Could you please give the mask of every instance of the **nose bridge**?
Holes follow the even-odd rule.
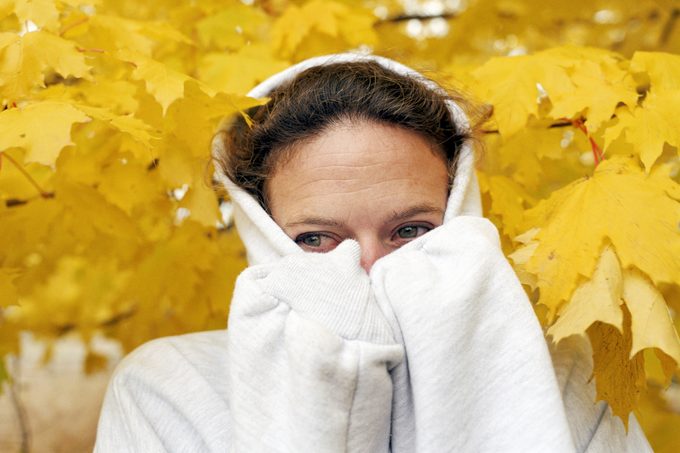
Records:
[[[357,238],[361,249],[361,258],[360,263],[363,269],[368,273],[375,261],[389,253],[388,248],[376,237],[367,236],[369,237]]]

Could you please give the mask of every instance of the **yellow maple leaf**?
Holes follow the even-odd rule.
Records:
[[[89,72],[90,66],[86,63],[84,54],[78,50],[74,43],[44,31],[34,31],[21,37],[14,33],[5,33],[0,35],[0,98],[16,100],[24,96],[34,88],[44,86],[44,75],[47,69],[52,69],[64,77],[90,78]]]
[[[579,286],[574,292],[570,301],[562,311],[556,322],[548,329],[547,334],[552,336],[554,342],[558,343],[562,340],[572,335],[585,335],[588,328],[597,321],[611,325],[622,331],[623,313],[620,307],[623,290],[623,279],[620,265],[615,253],[610,247],[606,247],[602,253],[592,278]]]
[[[590,147],[583,134],[571,128],[552,128],[539,125],[531,127],[527,127],[508,138],[501,138],[496,134],[488,134],[485,140],[486,150],[482,158],[483,168],[490,173],[506,175],[519,184],[534,196],[547,196],[551,187],[561,186],[582,175],[583,166],[579,164],[577,168],[571,168],[573,161],[578,159],[578,155]],[[558,180],[553,182],[553,172]]]
[[[680,220],[680,186],[661,172],[653,172],[647,176],[632,159],[616,156],[600,164],[593,176],[576,181],[557,191],[527,212],[525,229],[541,227],[535,238],[539,244],[523,268],[537,277],[537,284],[540,289],[540,302],[548,307],[550,320],[554,319],[555,313],[563,302],[569,300],[581,277],[592,275],[602,247],[609,240],[615,249],[623,267],[636,267],[651,277],[656,284],[667,283],[680,284],[680,232],[677,227]]]
[[[617,120],[615,124],[607,128],[604,133],[605,153],[612,144],[623,134],[626,141],[632,144],[634,149],[638,153],[648,173],[663,151],[665,143],[680,149],[680,90],[676,91],[657,93],[653,91],[649,92],[641,107],[637,106],[632,109],[625,107],[617,109]]]
[[[62,206],[52,200],[39,198],[26,204],[10,208],[2,212],[2,221],[0,221],[0,260],[4,266],[15,266],[26,270],[27,257],[34,250],[42,245],[50,238],[51,228],[60,217],[63,212]]]
[[[37,162],[49,165],[53,165],[62,148],[71,143],[71,127],[74,123],[89,121],[89,117],[68,103],[53,101],[46,101],[19,108],[14,108],[0,112],[0,149],[19,147],[26,149],[25,162]]]
[[[525,265],[534,253],[539,244],[535,239],[536,236],[540,230],[539,228],[533,228],[513,238],[513,240],[523,245],[507,255],[514,264],[516,273],[519,279],[522,284],[528,286],[532,293],[538,287],[536,275],[531,273],[526,270]],[[547,320],[542,319],[542,324],[547,324]]]
[[[631,314],[632,322],[632,347],[630,353],[631,357],[645,348],[658,348],[673,359],[676,364],[680,364],[680,341],[667,306],[661,294],[642,273],[634,269],[629,269],[624,272],[623,291],[623,298]]]
[[[101,173],[97,190],[105,196],[108,201],[122,209],[130,216],[142,216],[144,211],[150,211],[149,206],[162,200],[158,199],[167,198],[165,187],[160,184],[157,172],[149,172],[145,164],[136,160],[123,160],[118,159],[105,167]]]
[[[217,52],[205,54],[201,59],[198,66],[199,79],[215,90],[224,92],[244,94],[267,77],[283,70],[289,66],[288,62],[271,56],[264,45],[255,45],[253,46],[245,46],[234,53]]]
[[[637,405],[640,397],[646,388],[643,358],[643,354],[639,353],[630,358],[631,341],[630,326],[630,313],[624,308],[623,333],[613,326],[598,321],[588,329],[588,336],[591,342],[593,350],[593,373],[595,380],[597,400],[605,400],[611,408],[614,415],[619,416],[627,429],[629,414]]]
[[[636,84],[633,79],[626,71],[610,69],[606,71],[600,63],[585,60],[574,64],[570,71],[570,78],[575,87],[559,93],[551,93],[550,98],[552,102],[551,116],[555,118],[571,118],[587,110],[586,123],[591,131],[596,131],[605,121],[609,120],[620,102],[633,107],[637,100]]]
[[[630,66],[631,72],[640,73],[649,79],[651,86],[651,90],[655,92],[680,90],[680,56],[673,54],[661,52],[648,52],[636,51],[631,60]]]
[[[52,189],[50,181],[54,172],[54,170],[49,166],[37,163],[26,163],[24,157],[26,153],[24,149],[18,148],[5,150],[0,153],[0,201],[0,206],[4,207],[7,202],[12,199],[17,200],[24,200],[33,198],[40,193],[34,183],[35,182],[45,192],[50,192]],[[15,162],[9,162],[8,156]],[[30,179],[26,176],[25,172],[30,175]],[[2,214],[2,208],[0,208],[0,217]]]
[[[220,217],[218,201],[214,190],[206,183],[205,178],[195,178],[185,197],[181,201],[180,206],[188,210],[191,219],[207,227],[215,228]]]
[[[53,84],[35,94],[35,99],[66,100],[70,100],[76,103],[105,108],[109,111],[122,115],[127,115],[136,112],[140,103],[136,96],[139,88],[136,83],[126,80],[108,80],[100,76],[97,80],[89,81],[82,81],[76,84]]]
[[[15,5],[15,13],[18,19],[23,23],[31,21],[39,27],[51,30],[56,30],[59,26],[59,12],[54,0],[16,0]]]
[[[196,29],[200,42],[205,46],[213,45],[220,49],[239,49],[245,44],[251,34],[258,29],[268,24],[267,16],[260,10],[239,2],[230,4],[230,5],[214,14],[200,20],[196,25]]]
[[[487,175],[479,172],[478,176],[481,192],[490,194],[491,200],[491,204],[489,212],[502,218],[503,233],[511,237],[515,237],[518,233],[524,222],[524,212],[528,206],[532,205],[535,201],[531,195],[525,190],[514,180],[502,175]]]
[[[173,137],[180,139],[191,151],[194,156],[208,156],[210,144],[218,121],[224,117],[237,113],[250,107],[263,104],[266,100],[258,100],[241,95],[220,93],[211,97],[200,84],[193,80],[188,80],[183,88],[183,97],[170,105],[167,112],[166,129],[166,134],[171,133]]]
[[[473,72],[476,82],[472,87],[479,97],[493,104],[494,108],[494,117],[501,135],[505,138],[509,137],[524,128],[530,116],[538,117],[540,104],[542,97],[549,97],[552,93],[572,89],[573,85],[565,69],[560,64],[563,60],[554,56],[536,54],[528,56],[498,57],[491,59]]]
[[[680,340],[663,297],[641,272],[636,269],[627,269],[622,271],[615,253],[608,245],[603,251],[592,278],[582,284],[575,290],[569,303],[562,309],[558,319],[548,330],[554,342],[559,342],[572,335],[585,335],[589,328],[596,323],[604,323],[617,328],[621,335],[632,335],[632,346],[617,353],[622,359],[627,354],[632,361],[635,355],[644,350],[655,348],[666,378],[670,377],[680,361]],[[624,331],[624,312],[628,312],[630,320],[630,332]],[[622,309],[621,303],[625,303],[626,310]],[[614,341],[614,345],[622,345],[618,341]],[[628,382],[627,389],[633,385]],[[609,344],[607,348],[615,348]]]
[[[113,53],[117,51],[132,51],[150,58],[155,48],[167,41],[191,44],[192,40],[166,23],[130,19],[114,15],[99,13],[88,18],[87,25],[87,36],[90,44],[94,47],[107,50]]]
[[[164,112],[172,102],[182,97],[184,92],[184,83],[192,78],[169,67],[163,63],[148,57],[139,52],[127,50],[122,50],[117,53],[117,57],[134,65],[134,69],[131,74],[133,78],[144,82],[148,90],[161,105]]]
[[[77,229],[78,239],[81,243],[86,244],[90,241],[96,242],[98,238],[107,237],[111,240],[122,243],[128,241],[127,250],[134,250],[134,246],[140,243],[142,239],[138,226],[134,222],[124,211],[117,206],[108,202],[104,196],[94,188],[60,178],[55,178],[55,197],[73,217],[76,223],[69,225]],[[83,214],[87,212],[86,222]]]
[[[104,108],[90,106],[82,104],[74,104],[74,107],[86,114],[90,117],[101,121],[122,132],[127,134],[146,147],[151,147],[151,140],[159,137],[159,133],[155,131],[147,124],[141,120],[131,115],[118,115]]]
[[[314,44],[317,39],[308,39],[312,33],[336,39],[338,48],[356,47],[362,44],[371,46],[376,44],[378,39],[376,34],[372,27],[376,19],[371,13],[360,8],[351,8],[344,4],[334,1],[312,0],[299,7],[294,4],[288,7],[280,17],[275,21],[272,31],[272,45],[284,59],[298,59],[303,55],[296,55],[298,48],[304,44]],[[325,53],[329,53],[340,49],[335,49],[327,47]]]

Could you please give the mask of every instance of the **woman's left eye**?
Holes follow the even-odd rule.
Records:
[[[426,233],[433,228],[421,225],[407,225],[401,227],[397,229],[394,235],[394,240],[410,240],[420,236]]]
[[[312,232],[299,234],[295,239],[296,243],[305,250],[324,253],[334,249],[342,240],[338,237],[330,233]]]

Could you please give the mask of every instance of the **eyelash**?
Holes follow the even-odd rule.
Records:
[[[430,225],[422,224],[413,223],[415,224],[408,224],[402,225],[395,229],[391,236],[391,240],[395,242],[401,242],[400,246],[428,232],[434,228]],[[322,242],[324,238],[334,240],[339,244],[342,240],[342,239],[333,234],[322,232],[309,232],[298,235],[295,239],[295,242],[302,247],[324,251],[322,247]],[[412,237],[399,238],[398,236],[399,232],[407,228],[416,228],[416,235]],[[319,237],[320,244],[317,246],[309,245],[304,243],[305,239],[314,237]],[[426,230],[419,234],[419,230],[424,230]]]

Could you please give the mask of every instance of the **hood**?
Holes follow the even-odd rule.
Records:
[[[216,164],[214,179],[224,186],[232,201],[234,221],[239,234],[245,245],[249,265],[269,263],[291,253],[304,253],[300,247],[281,229],[260,205],[256,199],[229,179]],[[354,53],[341,53],[307,59],[284,70],[268,78],[249,92],[248,96],[256,98],[267,97],[272,90],[294,78],[303,71],[311,67],[332,63],[356,61],[374,61],[391,70],[417,79],[433,90],[439,91],[443,89],[416,71],[395,61],[383,57]],[[479,189],[474,170],[474,154],[472,143],[468,140],[462,145],[444,217],[444,223],[457,216],[463,215],[482,216]],[[447,105],[456,123],[465,129],[471,127],[465,112],[451,99]],[[216,136],[212,143],[212,155],[216,156],[223,151],[223,144]]]

